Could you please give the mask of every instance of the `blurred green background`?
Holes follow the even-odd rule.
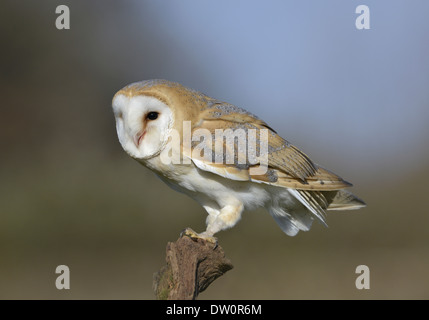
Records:
[[[311,231],[287,238],[265,210],[246,212],[236,228],[218,234],[220,244],[236,267],[200,294],[200,299],[429,299],[429,215],[426,206],[426,180],[429,176],[428,126],[429,114],[429,26],[427,1],[365,1],[371,11],[371,29],[360,31],[355,28],[356,8],[361,1],[190,1],[1,1],[0,14],[1,51],[0,184],[0,299],[153,299],[152,276],[163,264],[166,242],[177,240],[180,230],[189,226],[198,231],[203,231],[206,213],[194,201],[172,190],[123,152],[117,140],[110,103],[114,93],[130,82],[154,78],[172,80],[245,108],[259,116],[318,163],[337,173],[354,184],[353,192],[367,202],[368,208],[356,212],[328,213],[329,229],[315,223]],[[61,4],[69,5],[71,15],[71,30],[57,30],[55,8]],[[57,290],[55,268],[62,264],[69,266],[71,273],[71,290]],[[371,290],[357,290],[355,268],[363,264],[370,268]]]

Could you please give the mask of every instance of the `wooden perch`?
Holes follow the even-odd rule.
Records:
[[[169,242],[166,249],[166,260],[167,264],[154,274],[153,287],[157,300],[192,300],[196,299],[199,293],[203,291],[215,280],[233,267],[229,259],[225,258],[224,250],[218,245],[214,250],[215,244],[200,238],[193,238],[186,236],[182,236],[175,243]]]

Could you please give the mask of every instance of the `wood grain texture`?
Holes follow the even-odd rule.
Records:
[[[193,300],[197,298],[198,294],[204,291],[212,282],[234,267],[226,257],[223,250],[219,245],[214,250],[214,244],[202,239],[192,239],[187,236],[183,236],[175,242],[168,242],[166,250],[166,260],[167,264],[154,274],[153,287],[157,300]]]

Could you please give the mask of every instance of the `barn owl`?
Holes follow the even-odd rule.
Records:
[[[326,225],[326,211],[358,209],[365,206],[364,202],[344,189],[352,185],[337,175],[317,165],[305,154],[286,140],[281,137],[264,121],[243,109],[167,80],[146,80],[128,85],[115,94],[112,103],[119,141],[126,153],[151,170],[163,181],[173,189],[188,195],[195,200],[207,211],[206,231],[195,235],[205,239],[213,239],[217,232],[233,227],[240,219],[243,211],[264,206],[283,231],[290,236],[296,235],[300,230],[308,232],[314,219]],[[242,135],[233,136],[232,143],[227,144],[218,132],[238,132],[239,129]],[[253,151],[253,160],[245,158]],[[228,162],[227,155],[231,155]]]

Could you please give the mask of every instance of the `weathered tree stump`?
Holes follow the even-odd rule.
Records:
[[[206,289],[212,282],[225,273],[233,268],[230,260],[226,258],[223,250],[220,246],[216,246],[211,242],[198,238],[193,238],[186,236],[180,237],[176,242],[168,242],[166,250],[166,260],[167,264],[154,274],[153,287],[157,300],[193,300],[197,298],[198,294]]]

